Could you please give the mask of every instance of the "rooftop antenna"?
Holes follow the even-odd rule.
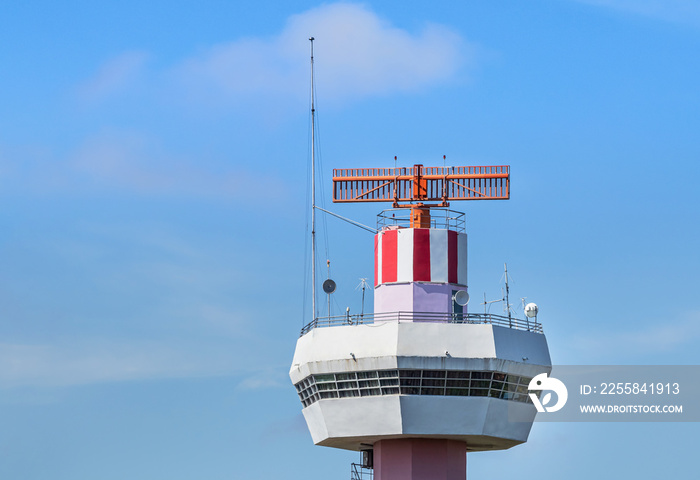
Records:
[[[504,261],[505,289],[505,296],[507,313],[508,313],[509,325],[512,329],[511,305],[509,302],[509,291],[508,276],[507,265]]]
[[[312,177],[311,181],[312,193],[312,229],[311,233],[312,253],[312,319],[314,323],[317,317],[316,306],[316,254],[315,221],[315,212],[316,208],[315,201],[315,116],[314,72],[314,64],[313,47],[314,37],[310,37],[311,51],[310,63],[311,67],[311,118],[312,122],[311,137],[312,146],[311,144]]]
[[[360,282],[356,288],[357,289],[361,288],[362,290],[362,301],[361,314],[361,318],[363,318],[364,311],[365,291],[367,286],[368,286],[367,282],[367,278],[360,278]]]
[[[537,316],[539,308],[535,303],[529,303],[524,306],[524,310],[526,317],[528,331],[530,330],[530,326],[529,322],[531,318],[534,318],[535,325],[537,322]]]
[[[486,299],[486,294],[484,291],[484,302],[481,304],[484,305],[484,315],[488,314],[487,309],[487,305],[494,303],[500,302],[504,302],[505,300],[505,296],[503,292],[503,288],[502,291],[502,298],[496,300],[488,301]]]
[[[332,316],[331,315],[331,298],[330,294],[334,292],[336,287],[335,283],[330,277],[330,261],[331,260],[327,259],[327,280],[323,284],[322,288],[327,295],[328,307],[328,317]]]

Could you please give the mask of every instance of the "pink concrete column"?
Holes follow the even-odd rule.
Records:
[[[436,439],[415,439],[382,440],[374,444],[374,480],[466,480],[466,443],[460,441]]]

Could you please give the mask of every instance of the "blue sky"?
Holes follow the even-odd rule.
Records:
[[[304,257],[309,126],[308,36],[315,36],[323,192],[329,193],[332,168],[369,167],[422,164],[489,165],[511,164],[512,200],[453,205],[468,214],[470,292],[473,300],[499,297],[502,262],[508,262],[513,295],[537,302],[555,364],[697,364],[700,335],[698,285],[700,217],[697,198],[700,154],[700,3],[688,0],[565,0],[363,3],[172,1],[126,2],[17,2],[0,7],[0,393],[0,478],[34,479],[313,479],[346,478],[353,453],[312,446],[287,371],[304,314]],[[469,478],[650,478],[694,475],[695,424],[590,424],[535,424],[529,443],[509,451],[468,455]],[[339,285],[334,310],[360,309],[358,278],[372,276],[372,235],[330,218],[319,247]],[[377,206],[331,205],[327,194],[320,202],[339,213],[372,225]]]

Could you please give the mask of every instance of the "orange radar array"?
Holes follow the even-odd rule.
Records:
[[[333,202],[393,202],[393,208],[411,208],[411,226],[417,228],[428,228],[430,224],[429,207],[449,207],[449,201],[458,200],[504,200],[509,198],[510,175],[508,166],[425,167],[419,163],[411,168],[397,168],[333,169]],[[422,203],[436,201],[441,203],[430,205]],[[399,202],[412,202],[402,206]]]

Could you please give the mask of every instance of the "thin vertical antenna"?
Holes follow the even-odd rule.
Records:
[[[310,37],[311,47],[311,108],[312,130],[311,138],[312,142],[311,150],[312,164],[312,179],[311,183],[312,189],[312,231],[311,233],[312,253],[312,321],[316,321],[316,259],[315,216],[315,164],[315,108],[314,75],[314,66],[313,47],[314,37]]]
[[[364,312],[364,311],[365,291],[367,283],[365,278],[363,278],[362,281],[362,297],[361,314],[361,318],[363,318]]]
[[[360,318],[363,318],[364,314],[365,291],[365,290],[367,286],[367,278],[360,278],[360,282],[356,288],[356,290],[361,287],[362,291],[362,301]]]
[[[506,298],[506,307],[508,314],[509,324],[512,328],[511,308],[510,309],[509,296],[509,289],[508,278],[507,265],[508,264],[504,263],[505,276]]]

